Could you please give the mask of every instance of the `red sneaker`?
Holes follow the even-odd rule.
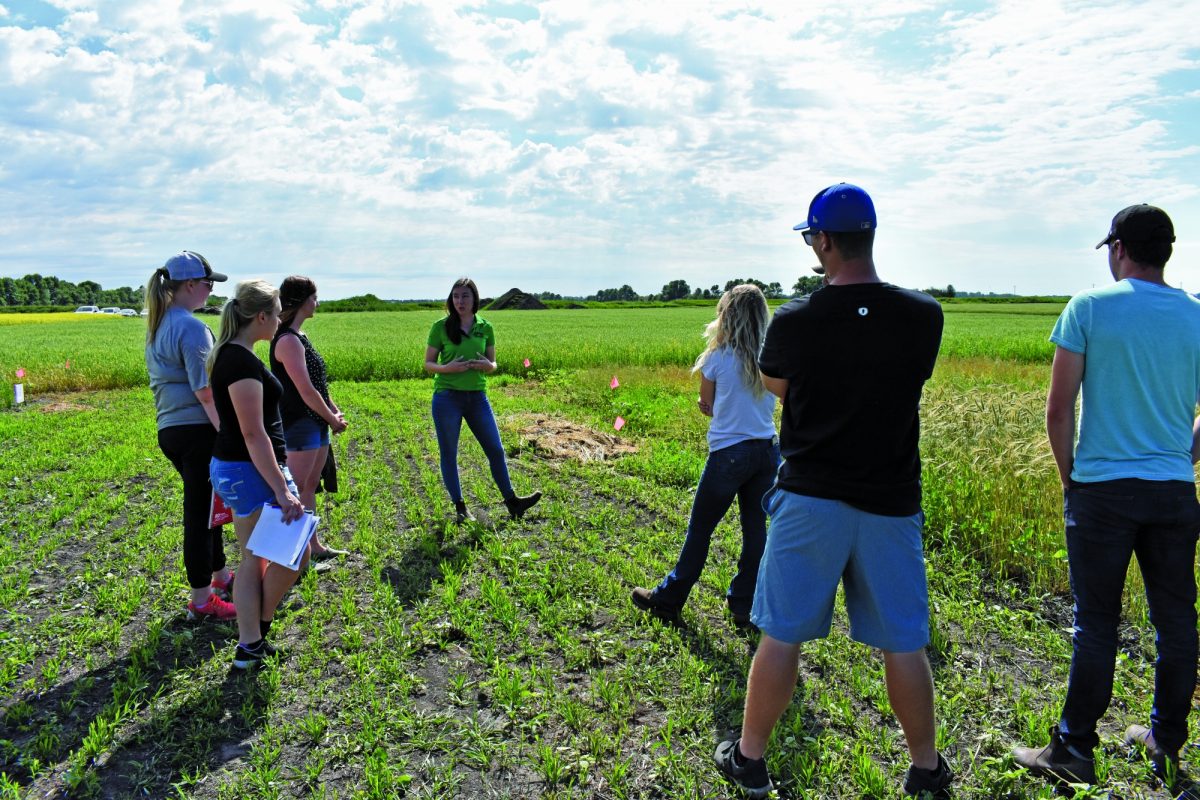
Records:
[[[231,570],[229,574],[229,578],[226,582],[222,582],[218,579],[211,580],[211,587],[214,593],[220,593],[224,599],[232,600],[232,591],[236,572]]]
[[[196,606],[193,602],[189,602],[187,608],[187,619],[196,620],[206,617],[212,617],[218,620],[231,620],[236,618],[236,609],[234,604],[223,600],[215,594],[211,594],[207,602],[200,606]]]

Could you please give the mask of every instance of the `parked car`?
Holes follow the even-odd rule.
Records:
[[[140,310],[140,316],[144,317],[148,316],[148,309],[144,308]]]
[[[124,308],[119,311],[121,316],[126,317],[134,317],[138,316],[138,312],[133,309],[128,308]]]
[[[100,313],[105,314],[119,315],[121,310],[120,308],[116,307],[107,307],[100,309]]]
[[[77,308],[74,313],[93,313],[100,313],[100,309],[96,306],[92,305],[85,305]]]

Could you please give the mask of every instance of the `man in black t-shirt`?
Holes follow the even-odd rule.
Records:
[[[716,749],[717,767],[754,797],[764,797],[772,789],[763,758],[767,739],[790,702],[796,679],[800,643],[829,634],[837,586],[843,583],[852,638],[883,651],[889,699],[904,731],[912,761],[903,787],[908,794],[945,792],[953,777],[934,745],[933,680],[924,649],[929,639],[927,587],[921,537],[922,528],[918,413],[922,387],[933,371],[944,325],[940,306],[932,297],[881,282],[872,261],[876,216],[871,198],[858,186],[837,183],[813,198],[806,224],[796,226],[815,253],[827,278],[824,288],[780,307],[770,324],[759,361],[765,386],[782,399],[781,452],[784,459],[775,488],[765,498],[771,518],[766,550],[761,563],[751,620],[764,632],[750,672],[741,739],[724,742]]]

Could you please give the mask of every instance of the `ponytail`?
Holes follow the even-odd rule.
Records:
[[[219,353],[222,347],[238,336],[244,326],[249,323],[261,312],[273,313],[275,303],[279,295],[279,290],[265,281],[256,279],[240,282],[236,287],[234,297],[227,301],[222,308],[218,334],[206,362],[207,372],[210,378]]]
[[[170,279],[165,268],[158,268],[151,275],[146,285],[145,290],[144,306],[147,310],[147,326],[146,345],[152,345],[165,314],[173,299],[175,292],[187,281]]]

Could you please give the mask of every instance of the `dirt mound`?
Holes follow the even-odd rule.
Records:
[[[548,308],[536,297],[523,292],[518,288],[512,288],[485,307],[489,310],[535,310]]]
[[[519,419],[523,424],[520,430],[523,442],[539,453],[553,459],[573,459],[583,462],[602,461],[637,452],[637,448],[612,434],[600,431],[572,422],[540,414],[522,415]]]
[[[90,410],[88,406],[84,406],[79,404],[66,401],[53,401],[41,406],[39,410],[45,413],[55,413],[81,411]]]

